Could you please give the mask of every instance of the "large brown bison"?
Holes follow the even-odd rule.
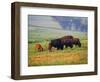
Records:
[[[73,36],[69,35],[67,36],[66,36],[56,39],[51,40],[51,42],[49,44],[48,48],[51,52],[52,47],[58,48],[57,49],[57,50],[61,49],[62,51],[64,46],[67,48],[68,47],[73,48],[73,45],[81,47],[81,43],[79,39],[80,38],[74,38]]]
[[[59,49],[63,50],[63,45],[60,38],[56,39],[51,40],[51,43],[50,41],[48,48],[50,52],[52,49],[52,47],[57,48],[58,51]]]
[[[43,46],[42,48],[41,44],[37,43],[36,45],[35,43],[35,49],[38,51],[43,51]]]
[[[68,47],[72,48],[73,46],[73,36],[69,35],[67,36],[65,36],[60,38],[63,45],[67,48]]]
[[[74,38],[73,36],[69,35],[67,36],[61,37],[61,40],[63,44],[64,44],[66,48],[68,47],[72,48],[73,46],[73,45],[81,47],[81,43],[79,38]]]
[[[73,39],[66,39],[64,43],[65,47],[67,48],[68,47],[73,48]]]
[[[73,43],[76,47],[77,46],[81,47],[81,43],[79,38],[73,38]]]

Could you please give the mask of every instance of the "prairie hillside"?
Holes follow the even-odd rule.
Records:
[[[83,32],[73,31],[65,30],[60,28],[56,28],[44,27],[32,27],[34,28],[30,27],[32,28],[28,30],[28,41],[31,42],[40,41],[38,42],[43,41],[47,39],[49,40],[61,37],[67,35],[71,35],[78,38],[83,39],[87,39],[87,32]]]

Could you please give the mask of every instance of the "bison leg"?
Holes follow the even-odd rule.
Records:
[[[49,43],[48,50],[51,51],[52,51],[52,47],[51,43]]]
[[[66,49],[68,46],[69,45],[65,45]]]
[[[73,45],[70,45],[70,48],[73,48]]]
[[[63,46],[61,46],[61,50],[63,50]]]
[[[41,51],[43,51],[43,48],[41,48]]]
[[[79,43],[78,46],[81,47],[81,43]]]
[[[57,51],[58,50],[61,48],[57,47]]]

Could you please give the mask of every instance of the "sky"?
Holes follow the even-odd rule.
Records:
[[[67,30],[79,31],[83,32],[87,32],[88,24],[88,18],[86,17],[78,17],[64,16],[47,16],[43,15],[45,16],[41,15],[29,15],[28,18],[28,25],[31,26],[44,27],[57,28]]]

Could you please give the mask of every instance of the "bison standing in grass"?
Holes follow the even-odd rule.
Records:
[[[43,51],[43,46],[42,48],[41,44],[37,43],[36,45],[35,43],[35,49],[38,51]]]
[[[62,42],[63,45],[67,48],[68,47],[73,48],[73,36],[69,35],[70,36],[65,36],[60,38]]]
[[[77,46],[81,47],[81,43],[79,38],[73,38],[73,43],[76,47]]]
[[[67,48],[68,47],[73,48],[73,45],[81,47],[81,43],[79,38],[74,38],[73,36],[69,35],[70,36],[65,36],[61,38],[62,42],[65,46]]]
[[[48,48],[50,52],[52,49],[52,47],[57,48],[58,51],[59,49],[63,50],[63,45],[61,41],[61,39],[53,39],[55,40],[51,40],[50,44],[49,42],[49,47]]]
[[[65,40],[64,44],[66,48],[68,47],[73,48],[73,40],[71,39],[66,39],[66,42]]]
[[[51,43],[50,41],[48,49],[51,51],[52,47],[58,48],[57,49],[57,50],[61,49],[62,51],[64,46],[67,48],[68,47],[73,48],[73,45],[81,47],[81,43],[79,38],[74,38],[73,36],[69,35],[70,36],[65,36],[57,39],[51,40]]]

